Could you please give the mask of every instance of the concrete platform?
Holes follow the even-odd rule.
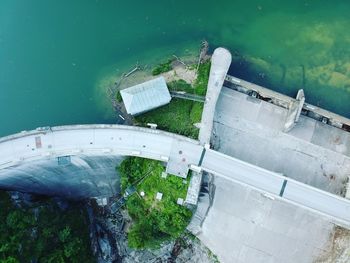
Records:
[[[287,115],[287,110],[267,102],[257,99],[227,88],[223,88],[217,104],[214,120],[214,134],[212,141],[214,148],[224,153],[242,160],[308,184],[335,194],[344,195],[345,183],[350,173],[350,134],[340,129],[322,123],[302,115],[296,126],[288,133],[282,132],[285,119]]]
[[[273,200],[256,191],[244,186],[236,184],[221,178],[215,177],[215,198],[202,227],[202,232],[197,235],[203,243],[211,249],[223,263],[273,263],[277,262],[290,263],[308,263],[313,262],[322,254],[326,254],[331,248],[327,246],[329,238],[332,234],[334,225],[328,222],[325,218],[304,209],[277,199]]]

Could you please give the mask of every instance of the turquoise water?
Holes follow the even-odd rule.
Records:
[[[350,117],[350,19],[350,2],[337,0],[333,1],[284,1],[220,1],[220,5],[212,1],[186,1],[182,0],[156,1],[77,0],[73,1],[38,1],[1,0],[0,8],[0,136],[41,126],[81,123],[113,123],[114,118],[103,88],[114,80],[115,76],[131,68],[138,62],[143,65],[155,62],[173,54],[194,53],[202,39],[207,39],[213,48],[219,45],[226,46],[235,54],[231,74],[266,86],[289,95],[295,95],[297,89],[303,87],[309,102]]]

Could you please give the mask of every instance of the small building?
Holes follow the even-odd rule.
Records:
[[[169,103],[171,99],[171,97],[165,81],[164,77],[159,77],[140,84],[127,88],[120,91],[121,96],[128,114],[135,115],[140,114]]]
[[[178,206],[179,205],[183,205],[184,203],[184,199],[182,198],[178,198],[177,201]]]
[[[156,196],[156,200],[160,201],[162,199],[163,195],[163,193],[157,192]]]

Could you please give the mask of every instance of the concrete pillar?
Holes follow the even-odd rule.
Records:
[[[305,102],[305,98],[304,91],[301,89],[300,89],[297,94],[296,100],[290,103],[290,104],[283,131],[286,132],[288,132],[295,126],[299,119],[303,106]]]
[[[225,78],[230,66],[232,59],[231,53],[226,49],[221,47],[214,50],[211,60],[211,66],[208,84],[205,102],[203,111],[202,115],[201,126],[199,134],[199,140],[202,145],[210,143],[210,139],[212,131],[214,115],[216,103],[223,85]]]

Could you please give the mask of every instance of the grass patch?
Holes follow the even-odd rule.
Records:
[[[187,191],[189,178],[186,184],[183,183],[183,179],[169,174],[166,179],[161,177],[162,173],[166,170],[160,162],[136,157],[129,157],[121,163],[118,169],[122,179],[122,189],[124,190],[131,185],[135,185],[139,194],[142,190],[145,194],[144,198],[137,194],[135,194],[128,198],[126,205],[129,214],[133,220],[133,224],[128,233],[128,243],[130,247],[137,248],[157,248],[164,240],[174,239],[180,236],[183,232],[188,224],[193,213],[188,209],[175,203],[179,197],[185,199]],[[161,201],[155,199],[157,192],[164,193]]]
[[[152,74],[153,76],[158,75],[162,73],[168,72],[168,71],[172,70],[172,65],[171,65],[173,61],[173,59],[168,59],[168,61],[164,63],[161,63],[154,68],[153,67]]]
[[[71,204],[67,210],[63,211],[52,201],[48,200],[40,202],[36,212],[32,209],[28,208],[18,208],[12,204],[10,198],[6,192],[0,192],[0,262],[85,262],[94,262],[96,261],[91,252],[88,228],[88,221],[86,212],[81,208],[81,204]]]
[[[144,126],[148,123],[156,123],[159,129],[175,133],[196,139],[198,138],[199,129],[192,124],[200,122],[201,118],[201,114],[203,107],[203,103],[173,98],[171,102],[166,105],[136,117],[136,122]]]
[[[202,120],[201,119],[203,108],[203,103],[196,102],[192,104],[192,107],[190,113],[190,122],[193,123],[198,123]]]
[[[209,78],[209,74],[211,65],[210,61],[208,61],[201,64],[200,65],[198,69],[197,76],[197,78],[194,84],[194,86],[195,94],[205,96],[206,94],[207,86]]]
[[[168,83],[167,84],[167,85],[170,91],[182,91],[193,94],[194,92],[194,88],[184,80],[182,79],[178,80],[172,81]]]
[[[183,79],[172,81],[167,84],[170,91],[183,91],[187,93],[194,94],[202,96],[206,95],[207,86],[209,78],[210,67],[211,65],[210,61],[207,61],[199,66],[197,74],[198,74],[196,79],[193,85],[186,83]]]
[[[115,96],[117,102],[120,103],[122,102],[122,97],[119,89],[118,91],[117,91]]]

